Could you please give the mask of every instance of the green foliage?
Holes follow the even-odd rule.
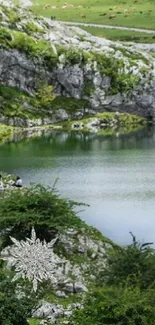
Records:
[[[28,325],[28,324],[24,307],[25,306],[21,305],[19,298],[18,300],[14,295],[13,297],[9,297],[4,294],[1,294],[0,292],[0,313],[1,325]]]
[[[53,89],[54,87],[50,85],[42,84],[40,84],[37,91],[35,95],[36,97],[36,107],[41,108],[43,108],[49,110],[51,109],[52,103],[55,98],[55,96],[53,94]]]
[[[55,111],[62,108],[66,110],[66,112],[67,112],[72,115],[73,114],[80,109],[83,109],[88,108],[88,101],[86,100],[78,99],[70,97],[57,96],[54,100],[52,104],[53,110]]]
[[[84,309],[76,312],[74,317],[73,324],[76,325],[93,325],[91,324],[100,325],[150,325],[154,325],[155,313],[155,295],[154,290],[142,291],[137,287],[126,287],[124,288],[120,286],[118,287],[107,287],[97,290],[91,294],[88,295],[86,300],[84,304]]]
[[[30,96],[26,93],[15,88],[4,86],[0,86],[0,96],[1,106],[0,110],[3,115],[10,117],[19,117],[25,119],[29,118],[33,119],[43,117],[45,117],[45,109],[46,111],[46,118],[49,112],[51,112],[51,108],[54,97],[55,98],[51,91],[53,90],[52,86],[46,86],[46,84],[42,84],[42,86],[38,87],[38,91],[37,92],[34,96]],[[32,111],[32,107],[34,108]]]
[[[4,125],[5,124],[0,124],[0,141],[8,139],[13,133],[13,127]]]
[[[32,22],[27,22],[25,25],[25,29],[28,35],[29,34],[36,33],[43,34],[44,32],[44,30],[43,29],[39,27],[35,24]]]
[[[8,192],[8,195],[4,194],[4,198],[1,194],[0,203],[0,230],[4,230],[2,244],[4,246],[8,245],[10,241],[9,237],[10,235],[18,239],[23,239],[30,236],[32,226],[34,226],[38,237],[42,240],[44,239],[48,241],[52,239],[59,230],[64,231],[68,227],[75,227],[80,228],[87,227],[83,221],[79,218],[78,218],[73,210],[73,208],[79,204],[73,201],[69,201],[61,198],[58,194],[55,193],[55,190],[47,189],[40,185],[36,186],[28,189],[25,189],[17,191],[12,191]],[[6,228],[8,230],[5,232]]]
[[[109,90],[108,89],[108,94],[126,93],[130,91],[139,83],[140,79],[140,78],[135,75],[129,74],[125,74],[124,71],[124,63],[122,59],[117,59],[117,60],[112,56],[107,56],[103,54],[96,53],[92,53],[92,59],[97,62],[99,70],[100,70],[101,74],[109,76],[111,79],[111,86]]]
[[[5,28],[0,26],[0,47],[3,46],[3,47],[7,47],[9,43],[12,39],[11,35],[8,29]]]
[[[133,243],[129,245],[124,247],[120,247],[107,256],[107,265],[105,270],[100,274],[100,278],[99,282],[101,283],[105,282],[110,285],[117,285],[120,283],[124,283],[128,280],[131,284],[139,284],[141,288],[147,288],[150,286],[154,287],[155,283],[155,276],[154,278],[155,270],[155,250],[151,248],[149,243],[140,244],[140,243],[136,241],[135,237],[133,235]]]
[[[1,4],[1,9],[2,7],[3,11],[7,17],[10,24],[14,26],[16,23],[20,21],[20,16],[16,8],[17,7],[11,8],[6,7],[2,5]]]
[[[86,117],[79,120],[72,120],[66,121],[62,123],[63,128],[71,129],[73,130],[77,130],[78,128],[73,128],[76,123],[78,124],[80,129],[85,130],[90,128],[87,125],[94,121],[94,120],[98,120],[98,125],[102,125],[103,123],[105,126],[103,130],[101,126],[98,127],[98,131],[106,135],[110,135],[115,134],[115,132],[120,130],[122,127],[122,132],[124,127],[124,132],[130,132],[135,129],[135,126],[142,126],[146,123],[146,119],[140,116],[138,116],[126,113],[121,113],[107,112],[103,112],[90,117]],[[111,125],[115,126],[115,130],[112,130]]]
[[[38,40],[32,37],[20,32],[14,32],[13,35],[14,35],[14,39],[10,44],[11,47],[14,48],[18,49],[19,51],[24,52],[29,56],[33,58],[38,58],[42,59],[42,62],[50,68],[54,66],[56,64],[57,60],[57,56],[54,51],[53,48],[50,43],[44,40]]]
[[[53,93],[53,87],[49,85],[39,83],[38,88],[35,95],[32,97],[25,93],[15,88],[0,85],[0,96],[1,106],[0,110],[5,116],[12,117],[16,116],[20,117],[24,119],[29,118],[35,119],[41,117],[47,117],[48,113],[54,112],[58,109],[65,109],[69,114],[73,114],[80,109],[84,109],[88,107],[88,100],[81,100],[70,97],[60,97],[62,96],[55,97]],[[32,110],[32,107],[37,108]]]
[[[84,84],[83,93],[83,95],[88,96],[90,96],[94,93],[95,89],[95,88],[91,81],[87,80],[86,80]]]
[[[122,73],[122,74],[117,73],[119,74],[112,73],[111,89],[109,90],[109,94],[113,94],[113,95],[119,92],[122,93],[127,93],[133,89],[140,81],[140,77],[139,77],[135,75]]]
[[[13,272],[6,269],[3,261],[1,259],[0,262],[0,324],[3,325],[27,325],[27,317],[29,316],[32,309],[36,304],[36,299],[33,293],[30,299],[26,297],[30,295],[30,292],[28,284],[24,284],[23,280],[17,282],[13,281],[12,280],[14,274]],[[21,291],[25,294],[19,300],[17,297],[17,292],[21,287]],[[25,289],[24,287],[26,287],[26,291]]]
[[[130,126],[133,125],[143,124],[146,122],[145,118],[133,114],[125,113],[119,113],[119,115],[116,111],[116,113],[112,112],[102,112],[104,113],[99,113],[95,116],[98,118],[104,123],[108,125],[112,124],[110,123],[115,123],[118,127],[130,125]]]
[[[73,47],[67,47],[59,46],[57,47],[58,55],[64,54],[66,59],[67,60],[69,64],[74,64],[72,65],[80,63],[82,58],[82,53],[80,51]]]
[[[40,325],[40,319],[30,318],[32,319],[28,319],[28,321],[29,325]]]
[[[0,99],[1,105],[0,112],[4,115],[10,117],[17,116],[23,118],[25,118],[29,116],[28,111],[27,113],[28,107],[23,104],[26,103],[30,105],[34,105],[33,104],[34,99],[29,96],[24,92],[18,90],[18,89],[10,87],[0,85]]]

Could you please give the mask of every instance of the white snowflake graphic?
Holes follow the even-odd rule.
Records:
[[[16,280],[21,277],[24,278],[28,278],[33,284],[33,289],[35,292],[37,291],[38,283],[39,282],[50,279],[53,284],[57,284],[60,274],[59,270],[63,269],[63,265],[66,260],[59,258],[59,256],[54,253],[52,248],[58,238],[56,238],[47,244],[45,240],[41,243],[40,239],[36,238],[36,231],[32,227],[31,238],[26,238],[26,241],[19,241],[12,237],[10,237],[14,245],[11,246],[9,250],[10,256],[6,258],[10,265],[15,267],[16,274],[13,280]]]

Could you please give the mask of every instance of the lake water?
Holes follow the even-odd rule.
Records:
[[[54,181],[58,178],[56,186],[63,196],[82,202],[88,203],[91,207],[84,207],[84,210],[79,215],[91,225],[96,226],[102,233],[118,243],[123,244],[129,243],[131,239],[129,232],[132,231],[137,238],[143,241],[151,241],[155,242],[155,128],[149,128],[127,136],[120,136],[120,135],[109,137],[93,134],[88,135],[81,133],[71,133],[56,131],[49,134],[34,138],[10,143],[0,146],[0,170],[22,176],[25,185],[32,183],[41,183],[45,185],[53,185]]]

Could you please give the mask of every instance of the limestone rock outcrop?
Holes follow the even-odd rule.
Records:
[[[93,36],[77,27],[67,26],[55,21],[50,20],[42,17],[40,18],[35,16],[30,12],[19,8],[17,14],[20,18],[13,23],[9,20],[8,11],[13,9],[4,10],[4,7],[0,9],[2,18],[1,23],[2,29],[8,30],[12,39],[7,44],[2,44],[0,51],[0,84],[16,88],[25,92],[31,96],[34,94],[36,86],[36,80],[41,79],[54,86],[54,91],[56,95],[62,98],[69,98],[87,101],[85,107],[81,107],[81,102],[79,103],[78,112],[73,110],[73,118],[77,116],[82,117],[86,112],[91,115],[99,112],[110,111],[126,112],[151,118],[155,121],[155,60],[150,53],[143,51],[139,46],[139,49]],[[65,102],[61,106],[58,115],[62,112],[67,116],[61,120],[69,118]],[[44,44],[45,49],[40,50],[39,47]],[[37,46],[33,49],[36,53],[32,51],[33,43]],[[47,60],[51,60],[51,53],[53,54],[52,63]],[[24,43],[28,44],[27,49]],[[50,46],[47,51],[46,46]]]

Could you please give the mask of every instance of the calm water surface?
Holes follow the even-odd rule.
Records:
[[[137,133],[134,133],[129,136],[107,137],[95,134],[87,135],[80,133],[54,132],[39,137],[6,144],[0,147],[0,170],[10,173],[19,174],[23,179],[25,185],[32,183],[41,183],[45,185],[52,185],[58,177],[57,188],[63,196],[90,204],[90,207],[81,212],[80,216],[90,224],[96,226],[105,235],[119,243],[124,244],[131,242],[129,232],[131,231],[136,235],[138,239],[146,241],[150,240],[155,242],[155,129],[146,129]]]

